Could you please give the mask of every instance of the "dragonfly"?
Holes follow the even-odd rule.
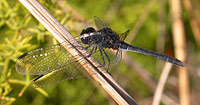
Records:
[[[39,75],[33,80],[32,85],[34,87],[41,87],[60,82],[66,80],[82,77],[83,75],[80,69],[81,69],[79,64],[75,57],[70,54],[63,46],[65,42],[61,43],[44,48],[41,48],[25,53],[18,58],[15,65],[17,73],[24,75]],[[76,38],[82,46],[73,46],[79,49],[84,49],[88,51],[89,55],[83,57],[88,57],[92,56],[107,70],[112,67],[120,63],[122,55],[122,51],[129,51],[147,55],[166,61],[178,66],[184,66],[184,63],[177,59],[169,56],[152,51],[134,46],[133,46],[123,41],[127,35],[128,35],[129,30],[121,34],[118,34],[108,26],[103,23],[100,19],[95,16],[94,19],[97,29],[90,27],[83,29],[79,36]],[[77,55],[77,57],[79,56],[81,55]]]

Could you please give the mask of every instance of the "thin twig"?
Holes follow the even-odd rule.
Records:
[[[67,14],[71,12],[71,15],[73,18],[74,19],[77,21],[81,22],[85,22],[85,20],[83,16],[81,15],[68,4],[66,3],[67,4],[63,7],[63,5],[65,1],[63,0],[59,0],[57,3],[58,6],[63,8],[65,10],[63,11]],[[53,0],[51,1],[55,2],[58,0]]]
[[[129,35],[127,36],[126,41],[126,42],[131,43],[131,42],[137,34],[144,22],[148,16],[151,11],[151,10],[156,2],[158,0],[150,0],[146,7],[145,8],[144,12],[140,15],[137,21]]]
[[[123,51],[122,55],[123,53],[123,60],[128,66],[132,68],[132,70],[138,74],[136,75],[139,75],[144,83],[149,87],[152,93],[154,93],[156,88],[157,83],[155,82],[148,72],[145,72],[148,70],[146,70],[138,64],[136,63],[131,59],[130,58],[132,57],[130,57],[125,53]],[[172,98],[173,97],[177,97],[176,96],[172,96],[172,97],[169,96],[167,94],[163,93],[161,99],[162,102],[167,105],[178,105],[177,101]]]
[[[72,46],[76,46],[79,45],[78,43],[64,27],[47,11],[37,0],[19,0],[21,4],[23,4],[27,9],[46,29],[60,42],[66,42],[68,46],[63,45],[69,53],[73,56],[87,54],[88,56],[88,53],[84,50],[77,49],[72,47]],[[81,59],[81,62],[79,62],[83,67],[90,75],[92,77],[100,84],[103,88],[118,104],[122,104],[126,105],[130,104],[137,105],[133,99],[129,96],[127,92],[126,93],[117,82],[95,61],[94,58],[90,57],[87,58],[82,56],[80,56],[76,58],[78,62],[79,60],[77,59]],[[71,42],[72,40],[72,44]]]
[[[120,8],[120,7],[122,0],[114,0],[107,12],[105,13],[105,17],[106,21],[109,21],[107,22],[112,21],[113,18],[116,17],[117,14]]]
[[[154,96],[153,100],[152,105],[159,105],[160,104],[160,100],[163,92],[164,86],[165,84],[171,69],[172,65],[173,64],[167,63],[165,64],[167,65],[165,65],[160,77],[156,90]]]
[[[173,24],[172,22],[173,28],[173,37],[175,49],[175,54],[176,58],[177,58],[184,62],[186,61],[186,43],[184,30],[184,26],[181,18],[182,13],[181,2],[180,0],[170,0],[171,12],[172,12]],[[188,75],[188,71],[187,66],[185,67],[178,67],[179,73],[179,89],[180,105],[190,105],[190,95],[189,90]]]
[[[146,84],[151,90],[153,92],[154,92],[156,85],[156,83],[147,71],[148,70],[146,70],[139,65],[140,64],[135,63],[135,61],[131,59],[127,53],[123,52],[122,54],[123,58],[122,59],[124,63],[125,63],[135,71],[133,72],[136,72],[139,76]]]
[[[196,7],[192,8],[193,7],[191,1],[192,0],[182,0],[184,1],[184,5],[190,17],[190,23],[193,34],[196,41],[199,47],[200,47],[200,20],[199,22],[198,18],[195,17],[195,11],[194,13],[195,9],[195,8]],[[198,11],[197,9],[196,11]]]

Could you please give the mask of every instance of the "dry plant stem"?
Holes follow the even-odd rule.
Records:
[[[76,48],[72,49],[72,45],[73,46],[79,45],[78,44],[67,30],[50,14],[37,0],[19,0],[21,4],[23,4],[30,13],[41,23],[42,23],[45,28],[60,42],[66,42],[68,46],[63,46],[74,56],[75,56],[79,54],[87,54],[87,52],[83,50],[84,51],[77,50]],[[126,105],[131,104],[136,105],[135,101],[129,96],[107,72],[102,68],[100,68],[100,66],[92,57],[88,58],[85,58],[81,56],[76,59],[82,59],[81,62],[79,62],[88,73],[100,84],[103,88],[118,104],[122,104]],[[73,44],[68,41],[73,41]],[[71,46],[71,47],[69,46],[70,44]]]
[[[155,92],[153,100],[152,105],[159,105],[160,104],[160,100],[163,92],[164,86],[165,84],[171,69],[172,66],[173,65],[167,62],[165,65],[163,70],[162,71],[158,84],[156,89]]]
[[[123,60],[126,64],[132,68],[132,70],[134,70],[142,79],[144,83],[146,83],[147,86],[151,89],[152,93],[154,93],[156,88],[156,83],[153,79],[148,72],[145,72],[148,70],[146,70],[140,66],[140,65],[136,63],[131,59],[130,58],[125,52],[121,53],[123,54]],[[164,93],[163,92],[161,99],[162,102],[167,105],[178,105],[177,101],[176,100],[178,99],[173,99],[169,96]],[[175,96],[174,96],[172,97],[177,97]]]
[[[151,90],[152,91],[154,91],[156,86],[156,84],[154,80],[153,80],[148,72],[145,72],[148,70],[146,70],[140,66],[140,65],[136,63],[131,59],[130,58],[128,54],[124,52],[122,54],[123,58],[122,59],[124,63],[125,63],[133,69],[142,79],[147,85]]]
[[[159,4],[160,6],[160,8],[158,12],[158,27],[157,25],[158,33],[159,33],[157,39],[156,44],[157,42],[156,46],[156,50],[160,53],[164,53],[165,45],[166,40],[165,42],[166,30],[166,20],[165,22],[166,18],[166,0],[160,0]],[[163,66],[160,66],[164,64],[158,60],[158,61],[156,62],[156,66],[158,70],[161,70]]]
[[[176,58],[177,58],[184,62],[186,61],[186,43],[183,23],[181,19],[182,12],[181,11],[181,1],[179,0],[170,0],[171,11],[172,13],[173,21],[172,26],[173,24],[173,35],[175,50],[175,54]],[[179,70],[179,89],[180,105],[190,105],[190,97],[189,90],[188,75],[188,71],[187,67],[180,67],[176,68]]]
[[[114,0],[105,14],[105,17],[106,21],[109,21],[107,22],[112,21],[113,18],[116,17],[117,14],[119,10],[122,0],[115,0],[115,2]]]
[[[200,23],[197,19],[197,17],[196,19],[194,15],[193,12],[194,14],[193,10],[192,5],[190,0],[184,0],[184,4],[187,11],[190,17],[190,24],[192,28],[191,28],[194,35],[194,37],[199,47],[200,47]]]
[[[126,42],[131,43],[131,42],[137,34],[144,22],[148,16],[150,12],[154,5],[154,3],[158,0],[150,0],[148,4],[145,8],[144,12],[139,16],[139,18],[133,28],[128,36],[127,35]]]
[[[64,11],[67,15],[70,11],[71,13],[71,17],[72,15],[73,19],[77,20],[81,22],[84,22],[85,20],[83,16],[81,15],[76,11],[68,4],[66,4],[63,9],[66,11]],[[59,0],[57,4],[59,7],[62,7],[65,1],[63,0]],[[55,2],[58,0],[53,0],[51,1]]]

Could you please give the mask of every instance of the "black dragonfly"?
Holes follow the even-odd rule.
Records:
[[[37,49],[26,53],[22,55],[17,59],[16,64],[15,66],[18,73],[25,75],[40,75],[33,81],[32,86],[35,87],[40,87],[59,82],[65,80],[81,77],[84,75],[80,72],[80,67],[76,65],[78,65],[77,60],[75,60],[63,46],[63,44],[67,44],[64,42],[59,44],[51,46],[44,48]],[[108,70],[111,67],[118,64],[121,60],[122,51],[130,51],[147,55],[155,57],[155,58],[163,60],[179,66],[184,66],[184,64],[179,60],[175,58],[162,54],[152,51],[137,47],[128,44],[123,41],[127,35],[129,31],[124,32],[126,33],[118,34],[109,27],[106,25],[99,19],[95,16],[94,18],[96,26],[97,26],[98,30],[96,30],[92,27],[89,27],[85,29],[83,29],[79,37],[75,38],[81,43],[82,46],[75,46],[76,48],[85,49],[89,52],[89,55],[85,56],[86,57],[93,56],[104,68]],[[79,56],[81,55],[76,55]]]

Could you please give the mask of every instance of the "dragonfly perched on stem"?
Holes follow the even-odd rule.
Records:
[[[25,75],[40,75],[33,81],[32,86],[35,87],[40,87],[59,82],[65,80],[77,78],[83,76],[78,65],[78,63],[75,57],[71,56],[67,50],[66,51],[62,44],[67,44],[64,42],[59,44],[51,46],[44,48],[37,49],[26,53],[22,55],[17,59],[16,64],[16,69],[18,73]],[[127,36],[129,31],[124,32],[126,33],[118,34],[109,27],[106,25],[99,19],[95,16],[94,19],[98,30],[96,30],[92,27],[89,27],[85,29],[83,29],[79,37],[76,38],[80,44],[83,46],[73,46],[79,49],[86,49],[89,53],[90,54],[84,57],[88,57],[92,56],[107,70],[111,67],[120,63],[122,54],[122,51],[129,51],[143,54],[155,57],[155,58],[163,60],[179,66],[184,66],[184,64],[179,60],[175,58],[162,54],[152,51],[137,47],[130,45],[125,42],[124,41],[125,37]],[[80,56],[82,55],[78,55],[76,56]]]

